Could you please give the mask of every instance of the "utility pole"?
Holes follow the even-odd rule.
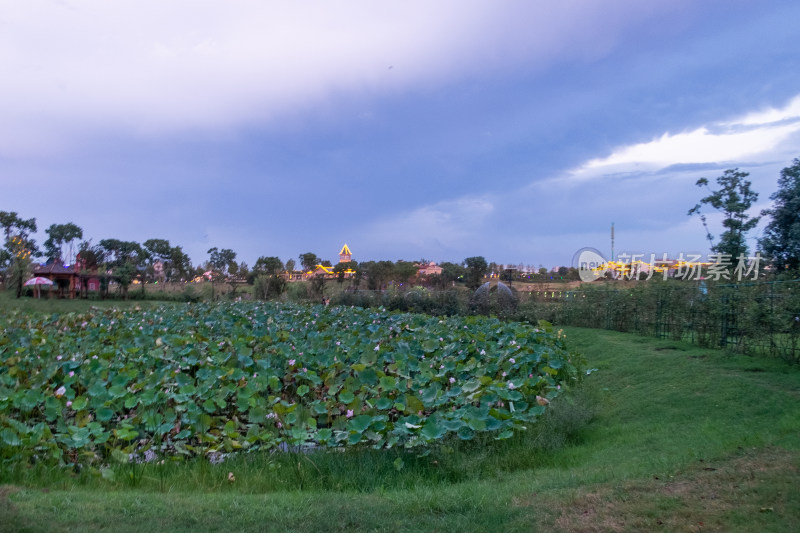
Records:
[[[615,258],[614,251],[614,237],[615,239],[614,230],[614,222],[612,222],[611,227],[611,261],[614,261],[614,256]]]

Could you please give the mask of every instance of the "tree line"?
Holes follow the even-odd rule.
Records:
[[[97,272],[101,282],[101,292],[107,293],[110,279],[118,283],[124,295],[135,278],[144,281],[185,281],[203,275],[212,282],[246,282],[254,285],[257,293],[265,298],[277,295],[286,290],[286,278],[291,276],[298,264],[293,258],[284,262],[277,256],[260,256],[252,267],[236,260],[236,253],[230,249],[210,248],[206,262],[195,267],[181,246],[175,246],[165,239],[152,238],[141,243],[110,238],[101,240],[96,244],[84,239],[84,231],[74,223],[52,224],[45,230],[47,238],[40,249],[33,236],[37,231],[36,218],[27,219],[12,211],[0,211],[0,225],[4,240],[0,253],[0,267],[6,286],[15,288],[21,295],[22,285],[32,271],[33,259],[43,257],[48,261],[76,262],[85,272]],[[772,207],[753,217],[749,212],[758,199],[746,172],[731,168],[716,178],[713,189],[707,178],[700,178],[695,184],[708,192],[687,214],[700,216],[712,252],[725,255],[732,260],[748,255],[747,234],[766,216],[769,220],[758,243],[758,251],[775,271],[796,275],[800,270],[800,159],[794,159],[791,165],[781,170],[777,190],[771,197]],[[346,278],[355,289],[382,290],[390,283],[406,284],[415,279],[419,262],[405,261],[387,261],[343,262],[333,265],[310,251],[297,256],[304,272],[313,271],[319,264],[332,270],[338,283],[343,283]],[[515,275],[479,255],[465,259],[462,263],[444,262],[440,264],[441,274],[427,277],[427,284],[442,290],[458,281],[473,289],[482,284],[487,273],[499,272],[501,279],[512,281]],[[576,269],[564,267],[552,274],[542,267],[532,273],[531,281],[566,280],[578,279]],[[716,239],[709,230],[704,209],[709,207],[723,215],[723,231]],[[312,282],[323,286],[326,277],[312,278]]]
[[[283,262],[278,256],[260,256],[251,268],[244,262],[237,262],[237,253],[231,249],[213,247],[208,250],[208,259],[202,264],[193,267],[189,257],[180,246],[174,246],[166,239],[149,239],[142,243],[111,238],[101,240],[96,244],[84,239],[83,229],[71,222],[51,225],[46,229],[47,239],[40,249],[33,236],[37,230],[36,218],[27,219],[14,212],[0,210],[0,223],[5,241],[0,251],[0,269],[6,285],[21,295],[23,282],[32,274],[34,259],[42,258],[48,263],[75,264],[80,271],[98,276],[102,296],[107,297],[110,281],[117,283],[124,298],[135,278],[143,282],[166,281],[183,281],[203,277],[211,282],[213,298],[214,286],[219,283],[231,283],[235,290],[236,284],[245,282],[253,285],[258,296],[269,298],[279,295],[286,290],[287,279],[291,277],[299,263],[292,259]],[[396,262],[389,261],[341,262],[333,265],[310,251],[297,256],[303,272],[314,271],[318,264],[330,268],[340,284],[347,278],[355,289],[383,290],[390,283],[408,284],[416,277],[419,262],[400,260]],[[429,278],[429,284],[442,288],[457,281],[466,283],[470,287],[477,287],[494,264],[488,264],[483,257],[470,257],[460,264],[448,262],[441,263],[442,273]],[[321,293],[326,278],[312,277],[312,286]]]

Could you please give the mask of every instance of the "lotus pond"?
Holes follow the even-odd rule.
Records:
[[[436,318],[371,309],[255,303],[173,305],[144,310],[93,309],[87,313],[46,314],[11,312],[0,318],[0,457],[5,465],[45,461],[71,465],[203,456],[207,458],[246,451],[327,447],[427,448],[446,439],[470,440],[483,433],[503,440],[535,423],[552,399],[576,383],[583,372],[579,358],[566,350],[560,334],[541,328],[483,317]]]

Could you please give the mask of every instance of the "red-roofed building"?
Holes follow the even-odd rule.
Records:
[[[434,262],[429,262],[418,265],[418,275],[422,276],[433,275],[440,275],[443,269]]]
[[[59,258],[52,263],[44,265],[36,265],[33,270],[33,275],[43,277],[52,280],[58,297],[74,298],[78,296],[88,297],[88,291],[100,291],[100,282],[96,272],[87,272],[79,258],[74,265],[64,265]]]

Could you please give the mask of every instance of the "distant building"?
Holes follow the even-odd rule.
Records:
[[[335,277],[335,273],[332,267],[326,266],[321,264],[317,264],[315,269],[307,273],[307,277],[311,278],[312,277],[322,276],[328,278]]]
[[[435,275],[440,275],[443,269],[434,262],[430,262],[428,263],[423,263],[418,265],[418,275],[424,276]]]
[[[43,265],[36,265],[33,270],[33,275],[46,278],[54,282],[54,287],[60,297],[74,298],[81,295],[88,295],[88,291],[96,291],[100,290],[100,282],[95,268],[93,272],[87,272],[84,264],[79,257],[74,265],[64,265],[60,259],[57,259],[51,263]]]
[[[345,262],[350,262],[352,259],[352,254],[346,242],[339,253],[339,261],[340,263]]]
[[[161,260],[157,260],[153,265],[153,270],[154,280],[164,282],[165,280],[164,264]]]
[[[334,269],[334,267],[321,264],[317,264],[314,269],[304,273],[304,278],[308,279],[321,276],[328,279],[333,279],[337,277],[337,273]],[[339,263],[346,263],[352,261],[352,253],[347,244],[345,243],[339,253]],[[351,278],[356,272],[352,269],[348,269],[344,271],[344,278]]]

